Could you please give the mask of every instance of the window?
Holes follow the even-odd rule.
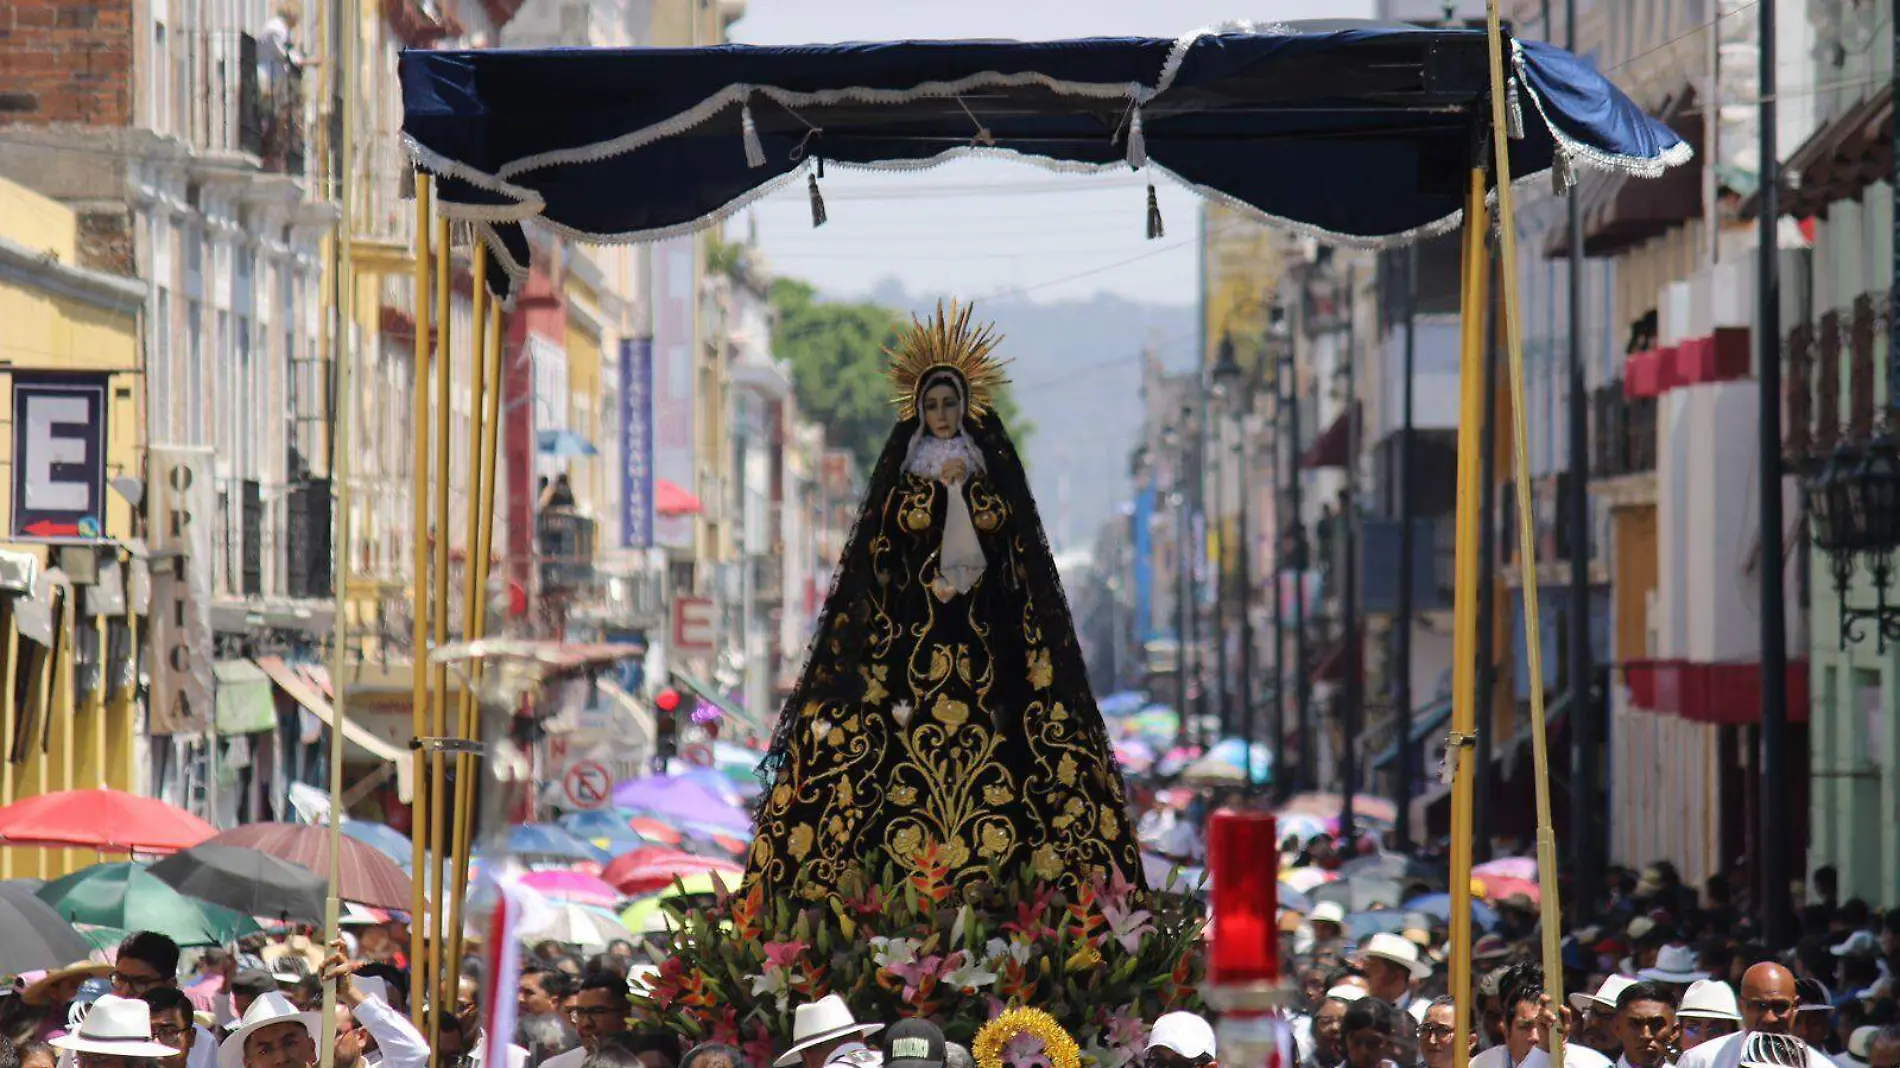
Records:
[[[168,34],[166,24],[161,20],[155,23],[153,43],[152,82],[150,93],[151,120],[154,131],[162,134],[171,132],[171,103],[170,68],[171,58],[168,53]]]
[[[204,354],[202,336],[202,307],[198,300],[194,299],[189,302],[186,315],[186,355],[187,364],[186,383],[188,387],[184,400],[185,429],[188,442],[192,444],[205,443],[205,413],[209,405],[205,404],[204,381]]]

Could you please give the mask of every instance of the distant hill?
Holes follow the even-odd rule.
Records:
[[[1142,352],[1150,344],[1168,367],[1190,366],[1198,339],[1195,307],[1138,303],[1105,293],[1090,300],[1038,303],[1019,298],[981,303],[977,315],[995,322],[1004,337],[1001,353],[1014,361],[1009,370],[1023,414],[1034,426],[1028,443],[1020,442],[1049,538],[1056,550],[1090,548],[1099,525],[1130,496],[1126,465],[1141,422],[1143,405],[1140,393]],[[893,280],[877,287],[868,297],[882,304],[920,313],[935,309],[937,294],[911,294]]]

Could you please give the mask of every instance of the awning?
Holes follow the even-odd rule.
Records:
[[[1882,82],[1879,89],[1815,131],[1784,163],[1781,170],[1790,180],[1777,203],[1781,214],[1798,218],[1824,216],[1834,201],[1858,198],[1870,184],[1887,179],[1891,175],[1893,91],[1890,82]],[[1754,218],[1759,211],[1759,196],[1751,195],[1740,206],[1743,217]]]
[[[762,720],[725,698],[711,685],[679,671],[672,671],[671,675],[674,682],[686,688],[701,700],[713,705],[725,715],[763,733],[766,729]]]
[[[1137,172],[1175,179],[1268,225],[1296,228],[1334,243],[1375,247],[1450,232],[1461,219],[1472,121],[1490,108],[1489,39],[1483,30],[1330,19],[1243,27],[1171,38],[1100,38],[1051,42],[951,41],[689,48],[405,51],[400,58],[405,140],[419,166],[438,176],[438,208],[447,217],[475,222],[505,267],[490,278],[502,291],[525,279],[532,252],[521,224],[538,217],[581,240],[655,240],[711,225],[777,186],[821,171],[820,162],[912,170],[976,152],[1018,158],[1067,170]],[[1539,41],[1509,40],[1524,137],[1510,141],[1511,173],[1526,178],[1550,168],[1562,142],[1573,162],[1653,176],[1690,158],[1687,146],[1614,87],[1591,62]]]
[[[217,733],[222,735],[243,734],[276,729],[277,723],[276,711],[269,678],[257,665],[247,660],[224,660],[214,662],[215,692],[215,722]]]
[[[1452,702],[1448,696],[1416,710],[1412,718],[1411,741],[1416,744],[1422,742],[1445,724],[1452,712]],[[1398,759],[1400,748],[1396,740],[1374,759],[1373,765],[1375,769],[1383,769]]]
[[[537,436],[537,450],[540,454],[561,458],[585,458],[598,456],[597,448],[583,436],[575,431],[565,429],[541,430]]]
[[[1620,665],[1632,708],[1673,715],[1700,722],[1727,725],[1747,725],[1760,722],[1762,681],[1760,662],[1744,661],[1706,663],[1668,659],[1622,661]],[[1785,674],[1787,716],[1790,722],[1806,722],[1809,716],[1807,660],[1790,659]]]
[[[665,479],[657,479],[655,485],[654,509],[657,515],[668,517],[699,515],[703,512],[703,505],[699,498],[675,483]]]
[[[1702,147],[1704,126],[1693,88],[1684,90],[1662,110],[1668,126],[1697,152],[1697,160],[1690,165],[1674,168],[1655,181],[1635,180],[1620,172],[1596,172],[1586,176],[1578,192],[1583,198],[1581,210],[1586,257],[1607,257],[1654,238],[1685,222],[1703,217]],[[1569,255],[1569,226],[1554,226],[1546,243],[1546,256],[1552,259]]]
[[[1324,430],[1317,437],[1301,459],[1301,466],[1305,469],[1340,468],[1346,466],[1349,456],[1351,417],[1359,412],[1359,405],[1356,401],[1351,409],[1342,413]]]
[[[332,706],[312,683],[278,657],[260,657],[255,663],[263,675],[293,700],[334,730]],[[343,732],[346,741],[371,757],[394,764],[399,799],[406,803],[413,798],[413,766],[409,751],[376,735],[353,720],[345,720]]]

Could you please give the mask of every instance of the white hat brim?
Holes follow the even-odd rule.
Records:
[[[91,1053],[122,1057],[170,1058],[178,1056],[177,1050],[152,1040],[124,1040],[106,1041],[89,1038],[76,1034],[67,1034],[50,1040],[49,1044],[59,1049],[80,1053]]]
[[[1653,968],[1645,968],[1637,973],[1639,978],[1653,982],[1673,984],[1688,984],[1712,978],[1707,972],[1668,972]]]
[[[298,1012],[293,1015],[277,1016],[241,1026],[224,1038],[218,1047],[218,1068],[244,1068],[244,1045],[249,1035],[260,1029],[278,1024],[295,1022],[303,1024],[313,1041],[318,1041],[321,1035],[322,1017],[321,1012]],[[177,1055],[174,1050],[170,1055]]]
[[[773,1068],[788,1068],[799,1061],[799,1055],[804,1050],[820,1044],[853,1036],[865,1036],[882,1029],[882,1024],[854,1024],[829,1030],[797,1042],[773,1062]],[[220,1065],[220,1068],[241,1068],[241,1066],[230,1066]]]
[[[1414,979],[1429,979],[1433,974],[1433,967],[1421,961],[1408,960],[1400,956],[1375,950],[1362,950],[1362,955],[1379,959],[1408,969]]]
[[[1690,1008],[1678,1010],[1677,1014],[1678,1018],[1689,1018],[1734,1023],[1739,1025],[1742,1021],[1739,1015],[1714,1010]]]

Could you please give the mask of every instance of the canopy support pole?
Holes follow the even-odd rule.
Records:
[[[428,442],[429,405],[427,392],[432,316],[431,197],[434,179],[418,173],[416,181],[413,287],[412,388],[412,522],[413,552],[411,594],[412,628],[412,715],[413,737],[429,736],[427,679],[424,654],[428,644],[428,540],[422,535],[427,526]],[[422,748],[411,751],[413,790],[411,816],[413,882],[409,957],[418,976],[423,972],[426,951],[425,924],[429,871],[426,835],[430,797],[427,787],[427,758]],[[427,999],[413,996],[409,1007],[411,1023],[420,1029]]]
[[[1480,470],[1478,434],[1488,400],[1483,394],[1483,316],[1488,278],[1487,253],[1486,169],[1480,128],[1474,123],[1462,250],[1460,400],[1454,528],[1455,540],[1452,723],[1445,759],[1452,775],[1450,854],[1450,983],[1457,1010],[1454,1014],[1453,1068],[1468,1068],[1472,1008],[1471,973],[1471,836],[1474,790],[1471,739],[1475,728],[1476,600],[1477,575],[1485,563],[1476,554]]]
[[[435,221],[437,251],[435,265],[437,326],[433,375],[436,392],[433,434],[435,440],[434,513],[431,525],[415,532],[418,538],[427,541],[433,578],[431,591],[433,648],[440,649],[448,642],[448,513],[450,384],[452,357],[452,239],[449,219],[444,216]],[[437,990],[445,967],[439,955],[443,946],[443,909],[447,903],[441,867],[446,854],[446,756],[440,748],[430,749],[430,878],[436,890],[429,916],[429,939],[425,949],[425,970],[420,989],[432,993]],[[430,738],[446,737],[446,667],[438,666],[430,673]],[[439,1008],[432,998],[424,1013],[425,1034],[432,1034]],[[417,671],[427,670],[428,659],[422,649],[415,656]]]
[[[1549,1037],[1549,1055],[1554,1065],[1562,1065],[1565,1036],[1561,1011],[1564,1001],[1556,848],[1549,797],[1549,767],[1534,516],[1529,474],[1524,362],[1517,296],[1517,255],[1507,121],[1505,48],[1497,0],[1486,0],[1491,89],[1492,158],[1499,215],[1500,295],[1510,382],[1514,482],[1518,509],[1518,541],[1526,631],[1526,663],[1533,754],[1543,971],[1552,1011],[1560,1013]],[[1584,708],[1572,708],[1572,716],[1586,715]],[[1562,166],[1562,145],[1557,146],[1557,164]],[[1573,552],[1588,551],[1585,547],[1573,545]]]

